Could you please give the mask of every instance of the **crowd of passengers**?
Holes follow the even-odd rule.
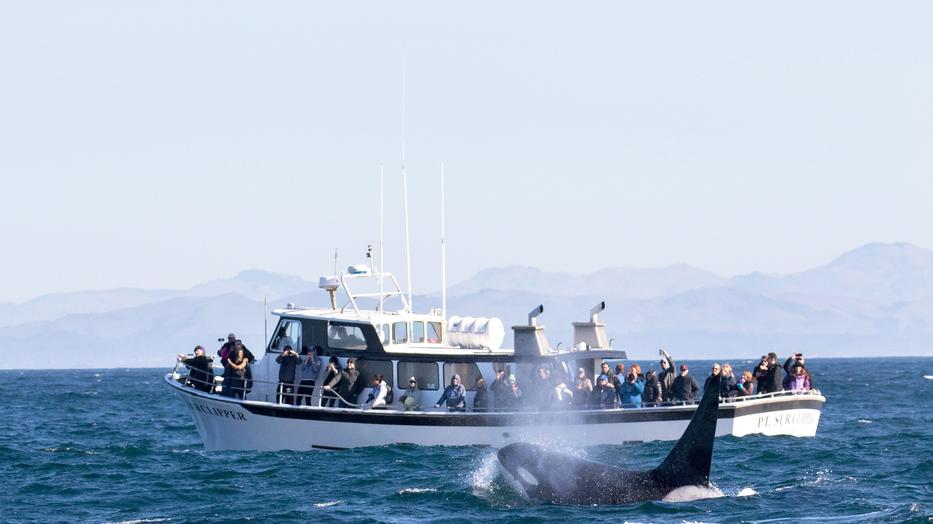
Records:
[[[813,389],[813,384],[802,353],[794,353],[780,365],[776,353],[764,354],[753,370],[746,370],[737,378],[731,365],[714,363],[701,389],[685,363],[677,367],[669,353],[661,349],[660,370],[648,369],[645,373],[639,364],[617,364],[614,369],[604,360],[598,373],[592,380],[584,368],[580,368],[572,382],[561,372],[553,375],[550,366],[539,367],[535,376],[521,384],[508,368],[497,370],[495,379],[488,385],[482,376],[477,377],[473,386],[472,410],[478,412],[488,411],[634,408],[695,403],[710,379],[720,375],[720,397],[726,400],[744,396]],[[361,377],[354,358],[348,358],[344,368],[337,357],[331,356],[325,366],[320,347],[303,348],[300,354],[295,352],[290,340],[278,337],[281,354],[275,358],[279,366],[277,403],[309,406],[322,366],[326,370],[321,387],[321,406],[326,407],[347,407],[379,408],[393,404],[393,390],[380,373],[367,380]],[[221,394],[242,399],[252,387],[251,364],[256,358],[232,332],[217,353],[224,370]],[[178,354],[178,360],[189,368],[188,385],[210,393],[213,384],[212,357],[207,355],[202,346],[196,346],[193,358]],[[467,390],[456,373],[434,404],[435,409],[444,406],[451,412],[467,412]],[[421,391],[415,376],[409,378],[407,388],[399,399],[401,406],[410,411],[422,410]],[[361,396],[369,388],[368,397]]]

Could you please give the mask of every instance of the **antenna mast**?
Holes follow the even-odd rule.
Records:
[[[384,166],[380,163],[380,190],[379,195],[380,205],[379,252],[379,280],[380,292],[378,310],[381,314],[383,312],[384,294],[383,280],[384,264],[384,244],[383,240],[384,222]]]
[[[441,291],[442,297],[442,316],[446,323],[446,308],[447,304],[446,287],[446,244],[445,221],[445,167],[443,161],[441,164],[441,269],[442,287]]]
[[[406,109],[405,98],[406,90],[404,62],[403,65],[402,92],[402,167],[403,197],[405,224],[406,248],[406,266],[408,286],[408,311],[413,313],[412,292],[411,263],[410,242],[409,219],[407,191],[407,177],[405,161],[405,123]]]

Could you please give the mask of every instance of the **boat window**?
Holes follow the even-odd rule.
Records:
[[[269,344],[269,351],[273,353],[281,353],[286,345],[290,345],[295,352],[299,352],[301,348],[301,322],[297,320],[285,319],[281,319],[277,327]]]
[[[475,382],[478,377],[482,376],[478,367],[475,363],[444,363],[444,382],[445,386],[450,384],[450,381],[454,374],[459,374],[461,379],[461,384],[469,391],[475,390]]]
[[[441,322],[427,322],[427,342],[429,343],[436,344],[441,343],[442,337]]]
[[[392,371],[392,361],[370,360],[359,359],[355,362],[360,374],[359,379],[364,385],[364,389],[371,387],[372,377],[376,374],[382,374],[389,388],[393,387],[394,381]]]
[[[418,383],[419,390],[430,390],[434,391],[439,389],[438,382],[439,377],[437,364],[433,362],[406,362],[400,361],[397,366],[399,379],[407,388],[407,382],[410,377],[414,376]]]
[[[393,324],[393,343],[398,344],[404,344],[408,342],[408,326],[406,322],[397,322]]]
[[[390,344],[390,324],[382,324],[381,327],[381,340],[384,346]]]
[[[425,343],[425,325],[423,321],[412,321],[412,343]]]
[[[346,324],[332,324],[328,330],[328,346],[337,349],[366,350],[367,346],[362,330],[357,326]]]

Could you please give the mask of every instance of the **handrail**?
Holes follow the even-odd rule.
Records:
[[[587,405],[578,407],[573,405],[557,406],[551,409],[541,409],[534,405],[510,407],[505,409],[491,407],[474,413],[492,413],[515,412],[519,413],[536,412],[552,412],[567,411],[571,412],[594,411],[603,412],[617,410],[648,409],[695,406],[700,398],[690,401],[643,402],[639,405],[630,403],[618,404],[612,408],[601,408],[597,406]],[[281,382],[250,379],[251,384],[265,384],[275,386],[276,394],[278,404],[301,407],[306,405],[305,398],[309,403],[316,394],[322,403],[327,400],[335,398],[344,404],[335,407],[321,406],[306,406],[330,409],[362,408],[364,404],[349,402],[335,390],[331,389],[325,394],[321,386],[315,385],[312,394],[299,394],[297,390],[300,384],[295,384],[295,392],[288,394],[281,392]],[[184,376],[178,371],[183,367],[188,368],[181,362],[177,362],[171,373],[174,380],[186,386],[193,387],[209,394],[217,394],[224,390],[243,391],[243,399],[254,388],[245,386],[239,387],[225,384],[222,372],[216,374],[215,369],[223,369],[212,365],[213,382],[190,376],[190,368]],[[784,391],[735,397],[720,397],[720,405],[736,404],[756,400],[795,396],[822,396],[821,392],[815,389],[807,390]],[[297,404],[287,404],[280,401],[286,396],[296,399]],[[430,409],[423,409],[419,411],[446,411],[445,407]],[[195,383],[205,387],[208,391],[195,387]]]

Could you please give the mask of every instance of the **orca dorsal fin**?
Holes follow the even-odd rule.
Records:
[[[672,487],[695,485],[708,485],[718,415],[720,380],[718,376],[706,383],[702,398],[685,431],[665,460],[652,472],[658,480]]]

